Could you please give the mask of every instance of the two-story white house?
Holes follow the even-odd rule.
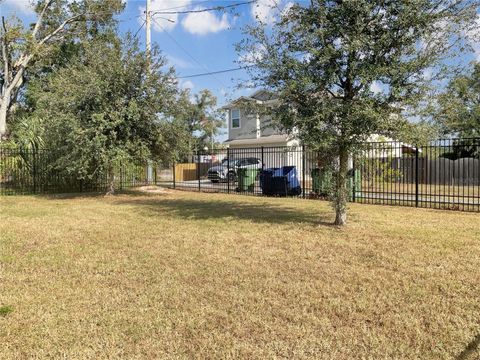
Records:
[[[224,143],[230,148],[232,158],[255,158],[262,161],[264,168],[288,166],[296,166],[298,173],[302,172],[302,154],[298,140],[282,132],[272,124],[271,118],[268,114],[268,109],[276,105],[276,98],[274,93],[264,90],[260,90],[249,96],[243,96],[225,105],[222,109],[227,111],[228,127],[228,138]]]
[[[249,157],[259,158],[259,147],[265,149],[261,152],[264,167],[279,167],[287,165],[296,166],[300,173],[303,166],[302,154],[299,140],[283,132],[274,126],[268,113],[268,109],[276,106],[277,100],[275,94],[266,90],[258,90],[250,96],[242,96],[221,108],[227,111],[228,127],[228,139],[224,142],[231,150],[232,156],[236,158]],[[413,146],[396,140],[375,134],[372,134],[367,141],[373,143],[379,142],[378,145],[372,145],[371,149],[365,153],[366,157],[373,158],[400,158],[406,154],[410,154],[416,150]],[[307,158],[305,171],[309,172],[311,166],[315,166],[315,162]],[[386,142],[383,146],[381,142]]]
[[[269,147],[296,146],[299,144],[298,140],[290,137],[273,126],[271,119],[268,115],[262,114],[257,110],[260,107],[264,109],[275,105],[276,99],[274,93],[264,90],[259,90],[250,96],[243,96],[222,107],[223,110],[227,110],[228,128],[228,138],[225,142],[231,149],[238,148]]]

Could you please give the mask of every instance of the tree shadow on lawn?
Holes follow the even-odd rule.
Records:
[[[33,195],[40,198],[44,198],[50,200],[69,200],[73,199],[90,198],[100,198],[105,196],[105,192],[74,192],[70,193],[55,193],[39,194]]]
[[[138,207],[143,215],[150,216],[163,216],[167,215],[192,220],[202,220],[231,219],[233,223],[237,219],[250,221],[256,223],[276,224],[289,223],[307,223],[313,225],[333,226],[333,220],[328,221],[332,216],[324,211],[309,213],[293,208],[288,208],[264,202],[257,204],[239,201],[226,201],[213,198],[210,200],[174,199],[160,197],[148,199],[142,199],[132,198],[132,200],[119,199],[116,203]]]
[[[476,350],[480,345],[480,333],[473,338],[473,339],[465,348],[455,359],[458,360],[467,360],[472,355],[473,355]]]
[[[270,202],[261,202],[257,204],[249,202],[243,202],[240,198],[236,201],[226,201],[213,197],[207,200],[181,199],[173,199],[165,197],[170,193],[151,194],[125,189],[118,191],[115,195],[106,197],[113,200],[113,204],[120,204],[134,206],[139,209],[142,215],[151,216],[158,216],[173,215],[181,218],[198,220],[219,219],[227,219],[231,218],[250,221],[256,223],[276,224],[289,223],[307,223],[313,225],[318,225],[335,227],[332,214],[322,209],[312,212],[303,211],[296,208],[290,208],[283,206],[276,206]],[[60,200],[105,198],[105,193],[99,192],[77,193],[43,194],[38,196],[52,200]]]

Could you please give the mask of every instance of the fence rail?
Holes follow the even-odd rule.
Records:
[[[105,171],[97,170],[88,176],[81,177],[70,174],[55,166],[51,158],[51,152],[45,149],[38,150],[15,148],[0,148],[0,195],[15,195],[61,193],[84,192],[99,192],[107,190],[108,175]],[[151,184],[155,184],[157,171],[147,164],[119,164],[113,168],[115,189],[123,189]]]
[[[473,211],[480,211],[480,139],[449,139],[436,141],[424,146],[415,146],[396,141],[366,143],[360,151],[349,159],[349,200],[353,202]],[[115,168],[115,186],[119,189],[152,184],[156,184],[178,189],[248,195],[289,196],[316,199],[326,199],[332,192],[334,163],[328,163],[325,154],[301,147],[288,147],[229,148],[191,154],[182,161],[169,166],[123,164]],[[101,173],[83,180],[53,169],[46,150],[35,151],[16,149],[4,149],[0,148],[0,195],[70,192],[103,191],[106,187],[106,174]]]
[[[480,211],[480,139],[449,139],[436,141],[424,146],[414,146],[397,141],[368,143],[350,160],[349,197],[350,202],[410,206],[470,211]],[[248,195],[293,196],[305,198],[326,199],[332,191],[333,177],[332,164],[325,164],[325,155],[303,147],[260,147],[258,148],[230,148],[192,154],[184,162],[175,164],[172,169],[174,176],[159,177],[161,183],[172,188],[207,192],[217,192]],[[274,179],[279,178],[273,191],[267,182],[272,181],[272,176],[264,176],[273,171]],[[294,174],[280,174],[282,168],[288,170],[294,168]]]

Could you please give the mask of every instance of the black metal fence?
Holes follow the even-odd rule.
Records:
[[[361,202],[411,206],[472,211],[480,211],[480,139],[449,139],[436,141],[424,146],[414,146],[399,142],[390,142],[370,143],[356,160],[355,167],[360,175],[359,188],[356,195],[357,200]]]
[[[366,143],[358,153],[352,156],[349,162],[349,200],[353,202],[410,206],[471,211],[480,211],[480,139],[450,139],[436,141],[424,146],[417,146],[396,141]],[[114,168],[115,187],[119,189],[155,184],[178,189],[248,195],[288,196],[317,199],[326,199],[331,195],[333,187],[333,170],[335,163],[329,162],[324,154],[302,147],[266,147],[218,149],[191,154],[184,161],[163,167],[152,164],[123,164]],[[0,149],[0,195],[100,191],[105,191],[107,184],[107,174],[99,172],[85,179],[69,176],[53,168],[45,150]]]
[[[349,200],[353,202],[422,207],[471,211],[480,211],[480,139],[450,139],[436,141],[424,146],[416,146],[396,141],[367,143],[356,155],[351,157],[349,167]],[[170,171],[164,170],[157,181],[173,188],[207,192],[218,192],[248,195],[293,196],[305,198],[324,199],[329,197],[333,188],[333,164],[326,163],[324,154],[301,147],[260,147],[256,148],[233,148],[194,153],[184,162],[175,164]]]
[[[51,152],[44,149],[37,150],[17,148],[0,148],[0,195],[13,195],[59,193],[90,192],[102,192],[106,190],[109,176],[105,171],[93,170],[89,176],[79,177],[58,168],[51,159]],[[147,164],[119,164],[113,168],[115,189],[123,189],[151,184],[155,184],[157,172],[154,166]]]

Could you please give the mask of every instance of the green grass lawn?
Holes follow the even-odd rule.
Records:
[[[352,204],[349,225],[341,230],[331,226],[333,215],[328,203],[320,201],[247,197],[231,195],[171,192],[157,195],[119,195],[112,197],[0,197],[0,359],[61,358],[75,359],[226,358],[264,359],[269,358],[362,359],[479,359],[480,333],[480,214]]]

